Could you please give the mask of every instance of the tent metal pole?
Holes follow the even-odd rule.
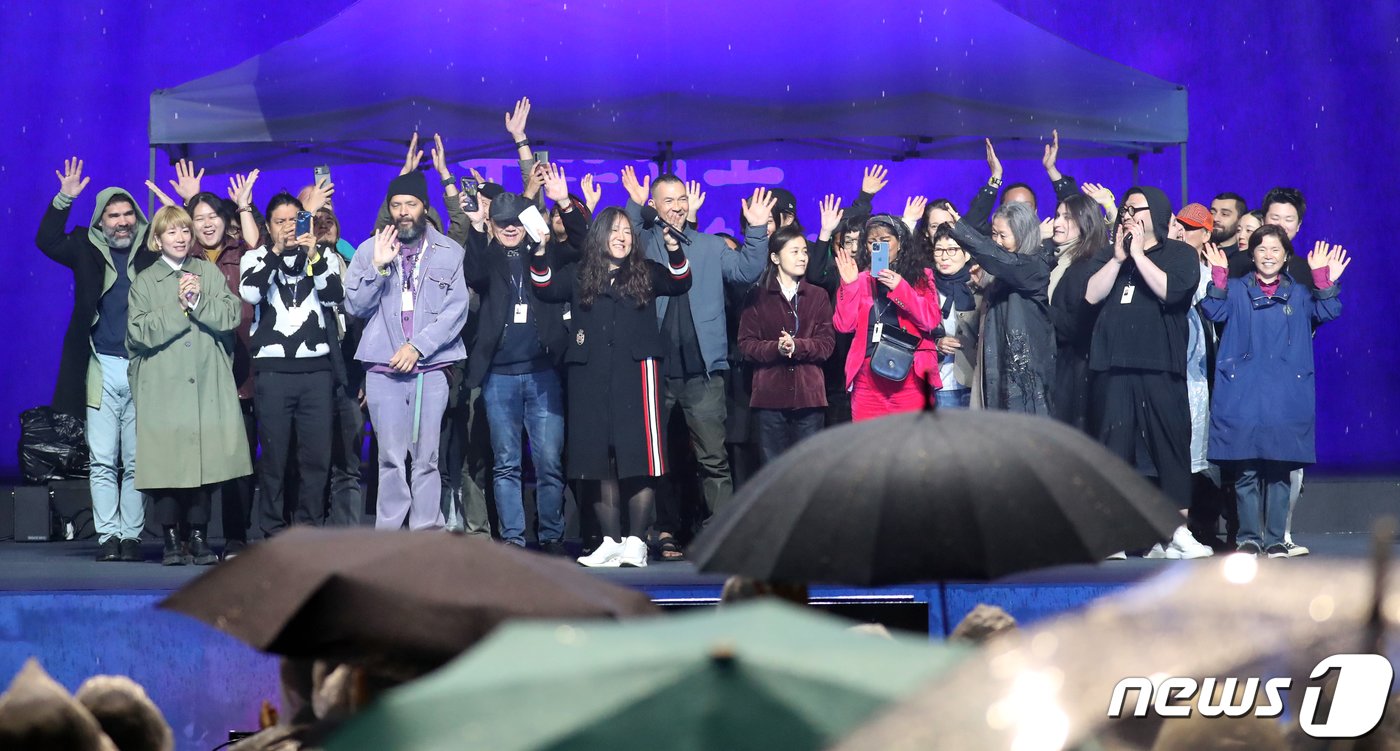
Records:
[[[156,176],[156,147],[152,144],[148,144],[149,156],[149,179],[154,185]],[[146,216],[151,217],[154,213],[154,196],[150,191],[146,191]]]
[[[1188,180],[1187,157],[1187,143],[1184,141],[1179,144],[1180,162],[1181,198],[1181,205],[1184,206],[1188,203]]]

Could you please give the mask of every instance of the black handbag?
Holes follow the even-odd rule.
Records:
[[[874,374],[891,381],[902,382],[907,378],[912,368],[914,353],[922,340],[920,336],[906,332],[897,326],[885,325],[882,329],[880,341],[876,345],[871,358],[871,369]]]

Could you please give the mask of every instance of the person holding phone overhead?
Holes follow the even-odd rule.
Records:
[[[269,235],[261,247],[244,254],[240,262],[242,299],[255,308],[251,337],[255,382],[254,404],[261,450],[258,471],[260,493],[258,523],[266,537],[280,532],[288,524],[283,485],[292,430],[297,434],[299,478],[298,507],[292,516],[296,523],[319,525],[324,523],[333,421],[333,372],[329,349],[337,344],[331,321],[326,320],[323,303],[340,302],[344,296],[341,280],[317,248],[310,215],[297,198],[283,191],[270,200],[266,212]]]
[[[852,421],[923,409],[928,403],[930,388],[936,390],[941,383],[936,363],[934,340],[924,336],[938,327],[941,319],[930,257],[915,250],[910,230],[898,216],[877,213],[866,221],[859,243],[870,250],[871,271],[859,271],[851,247],[838,247],[836,261],[841,281],[834,313],[835,330],[856,335],[846,359],[846,385],[851,394]],[[928,354],[915,358],[917,350],[923,350]]]
[[[168,206],[157,212],[147,247],[161,259],[136,278],[131,288],[126,336],[133,393],[139,408],[136,427],[138,437],[136,486],[154,499],[156,513],[164,534],[163,565],[211,565],[219,560],[206,541],[212,496],[224,482],[252,473],[232,365],[235,332],[241,322],[241,306],[213,262],[189,256],[194,247],[191,217],[182,207]],[[188,560],[182,548],[177,524],[190,524]]]

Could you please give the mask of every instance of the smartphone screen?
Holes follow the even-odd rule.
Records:
[[[889,268],[890,256],[889,257],[890,246],[888,242],[877,242],[872,244],[870,270],[870,275],[875,276]]]
[[[330,177],[330,169],[328,165],[319,165],[314,168],[314,177],[313,184],[319,185],[324,181],[328,181]]]
[[[299,211],[296,217],[296,226],[295,231],[297,238],[305,234],[311,232],[312,224],[312,214],[305,211]]]
[[[472,177],[462,177],[460,181],[461,187],[461,191],[464,195],[463,202],[463,206],[466,211],[476,211],[479,205],[477,197],[479,185],[476,179]]]

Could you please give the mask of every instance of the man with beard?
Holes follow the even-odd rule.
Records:
[[[367,321],[355,357],[366,366],[365,394],[378,442],[379,486],[375,527],[382,529],[434,529],[443,527],[439,465],[440,426],[449,396],[448,369],[467,356],[460,334],[468,314],[468,289],[463,278],[463,248],[427,223],[427,182],[421,172],[413,171],[395,178],[388,188],[387,203],[393,222],[357,248],[346,275],[346,311]],[[412,483],[405,473],[411,461]]]
[[[1241,249],[1238,234],[1239,221],[1248,211],[1246,201],[1239,195],[1232,192],[1222,192],[1213,198],[1209,211],[1213,224],[1209,240],[1230,256]]]
[[[60,190],[48,207],[38,229],[36,243],[43,253],[71,270],[75,279],[73,309],[63,343],[58,376],[52,403],[53,410],[86,420],[86,435],[91,456],[90,483],[95,526],[99,539],[98,561],[141,561],[139,536],[144,526],[144,501],[135,488],[136,425],[134,404],[128,381],[128,355],[125,345],[128,294],[133,277],[156,259],[159,254],[133,252],[131,248],[144,246],[148,222],[129,192],[111,186],[98,193],[90,223],[67,232],[65,228],[74,199],[83,191],[90,179],[82,176],[83,162],[75,157],[66,161],[60,178]],[[119,462],[123,473],[118,483],[117,469]]]
[[[268,235],[261,248],[245,253],[240,260],[240,296],[255,309],[250,340],[255,377],[254,407],[261,450],[258,466],[259,500],[259,525],[266,538],[286,528],[284,485],[292,430],[296,430],[299,485],[293,522],[320,526],[325,520],[327,482],[331,452],[334,374],[330,348],[336,344],[333,321],[327,320],[323,304],[340,302],[344,297],[341,280],[318,249],[312,229],[296,236],[297,217],[304,209],[296,197],[284,192],[272,197],[266,211]]]

